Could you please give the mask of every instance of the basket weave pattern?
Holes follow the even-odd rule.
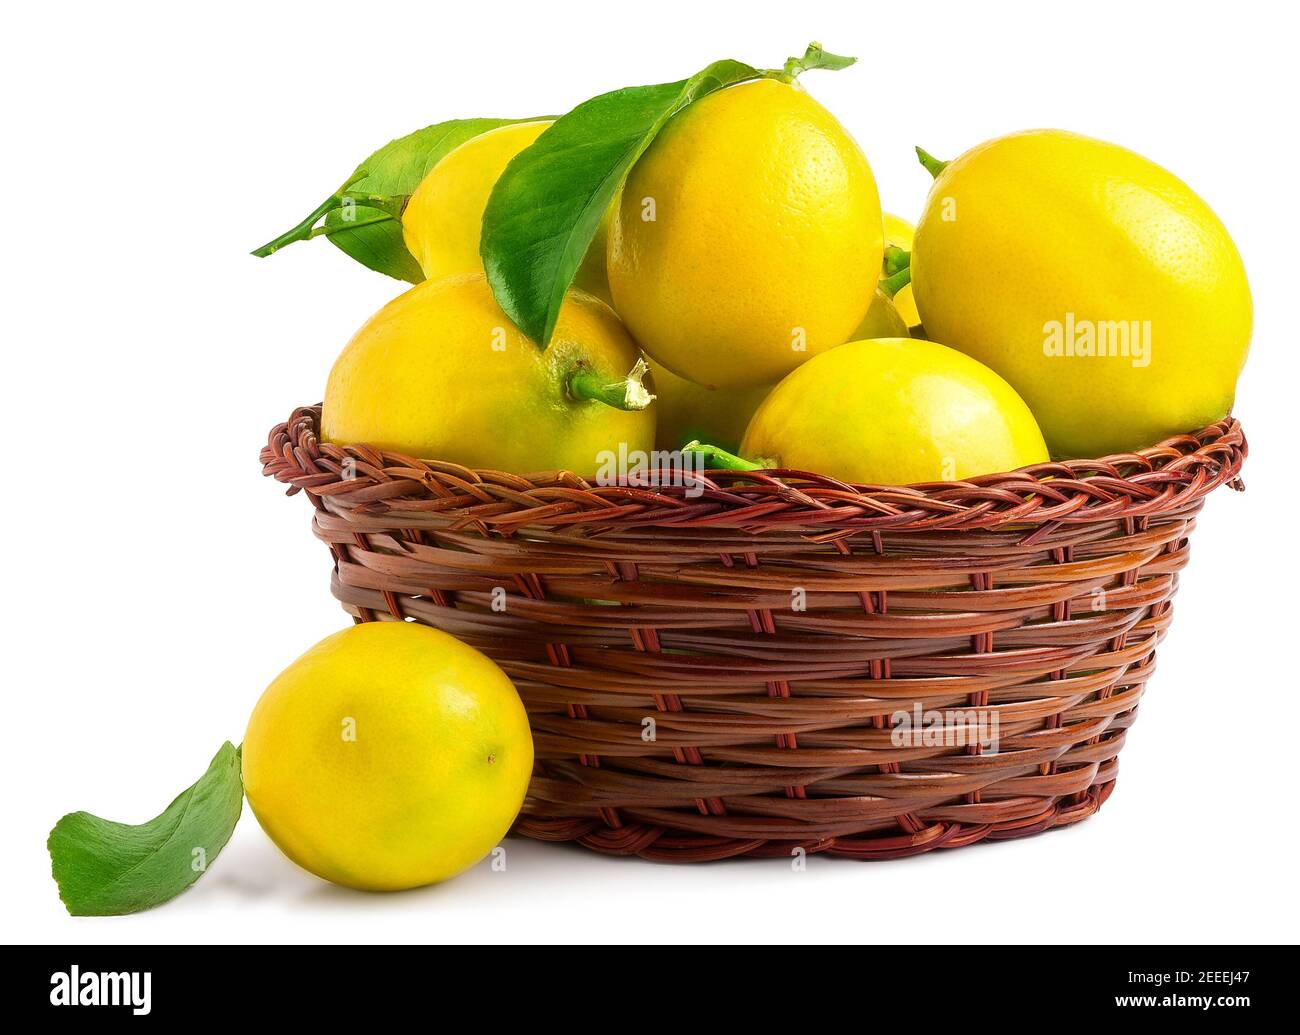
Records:
[[[358,621],[408,619],[443,629],[492,656],[518,686],[533,727],[538,765],[515,833],[659,860],[694,861],[807,850],[870,860],[1037,833],[1091,816],[1113,790],[1119,753],[1155,663],[1197,513],[1210,490],[1237,480],[1247,449],[1233,418],[1132,454],[1035,466],[1008,474],[904,488],[853,486],[807,472],[707,473],[702,487],[596,486],[567,472],[522,477],[319,441],[319,407],[304,407],[273,429],[261,456],[264,472],[313,500],[315,533],[333,552],[333,593]],[[898,738],[899,713],[945,715],[941,736]],[[974,721],[997,723],[997,750],[954,737]]]

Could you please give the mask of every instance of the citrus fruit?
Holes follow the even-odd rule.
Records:
[[[876,289],[870,308],[860,324],[849,338],[854,341],[875,338],[907,337],[909,328],[895,304],[882,290]]]
[[[691,441],[699,441],[733,452],[737,449],[752,415],[773,386],[710,389],[679,376],[647,357],[655,388],[657,419],[656,448],[663,450],[679,449]],[[865,318],[851,336],[851,340],[907,336],[908,328],[888,296],[878,288]]]
[[[406,204],[401,219],[404,242],[428,280],[438,279],[451,274],[481,271],[480,240],[483,213],[493,186],[513,157],[530,145],[553,123],[541,120],[498,127],[470,139],[446,154],[427,173]],[[608,224],[608,213],[576,274],[574,285],[609,301],[609,291],[605,271],[605,253]]]
[[[586,476],[598,470],[607,451],[652,449],[655,421],[653,408],[630,411],[574,395],[574,377],[587,374],[615,386],[636,369],[640,352],[610,308],[589,294],[572,290],[564,301],[551,345],[543,351],[523,335],[499,308],[481,272],[418,284],[386,305],[357,332],[333,366],[326,388],[321,427],[327,442],[362,443],[416,457],[521,473],[567,469]]]
[[[846,341],[867,311],[881,267],[883,234],[877,187],[865,156],[836,119],[797,85],[766,79],[735,85],[708,95],[671,118],[627,176],[611,224],[608,248],[608,277],[616,309],[646,353],[672,372],[709,388],[771,384],[809,357]]]
[[[510,680],[488,657],[441,631],[403,621],[361,624],[327,637],[290,665],[266,689],[252,713],[242,747],[242,771],[246,797],[264,831],[292,861],[328,881],[365,890],[396,890],[447,880],[480,860],[504,837],[523,801],[532,770],[533,748],[526,712]]]
[[[773,386],[769,385],[742,388],[710,389],[680,377],[650,359],[649,365],[654,377],[657,417],[656,447],[665,450],[679,449],[689,442],[698,441],[733,452],[738,449],[749,421]],[[908,336],[908,328],[887,295],[878,289],[863,321],[852,335],[851,340]]]
[[[994,372],[964,354],[932,342],[907,337],[850,342],[811,359],[780,382],[761,404],[745,432],[741,454],[781,467],[826,474],[850,482],[889,484],[955,480],[1010,470],[1049,459],[1032,412],[1009,385]]]
[[[897,247],[909,252],[912,250],[914,238],[914,225],[896,215],[886,212],[883,215],[883,224],[885,245]],[[896,292],[893,298],[894,306],[909,328],[917,326],[921,323],[915,302],[913,286],[909,283]]]
[[[710,389],[678,376],[652,360],[648,360],[656,396],[654,408],[657,412],[656,448],[662,450],[676,450],[697,439],[733,452],[738,448],[746,427],[755,410],[772,387],[768,385],[746,388]]]
[[[1221,419],[1230,409],[1251,336],[1252,302],[1242,260],[1221,221],[1193,191],[1165,169],[1124,148],[1060,130],[1015,133],[980,145],[945,166],[935,180],[917,230],[911,262],[917,305],[927,334],[992,366],[1018,390],[1036,414],[1053,455],[1084,458],[1135,449]]]

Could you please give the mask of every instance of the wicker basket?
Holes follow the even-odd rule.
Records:
[[[876,860],[1031,834],[1087,818],[1112,792],[1120,752],[1165,631],[1196,515],[1211,489],[1237,480],[1248,446],[1233,418],[1133,454],[1035,466],[1015,473],[904,488],[853,486],[805,472],[709,473],[705,489],[596,486],[567,473],[522,477],[318,441],[319,407],[307,407],[274,428],[262,456],[264,471],[315,503],[314,529],[334,556],[333,593],[358,621],[409,619],[445,630],[491,655],[513,679],[531,716],[537,767],[516,834],[670,862],[814,852]]]

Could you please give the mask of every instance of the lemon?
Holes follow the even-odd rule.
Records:
[[[673,373],[710,388],[771,384],[805,360],[848,339],[867,311],[882,266],[883,230],[877,187],[865,156],[841,125],[799,86],[766,79],[740,84],[709,94],[671,119],[629,173],[610,226],[607,272],[616,309],[646,353]]]
[[[861,323],[851,336],[850,340],[863,340],[875,338],[907,337],[909,328],[895,304],[896,300],[892,300],[881,290],[877,288],[868,312]]]
[[[883,215],[884,238],[886,246],[897,247],[909,252],[913,249],[914,233],[914,224],[886,211]],[[896,292],[893,298],[894,306],[909,328],[918,326],[921,322],[915,302],[913,286],[909,283]]]
[[[678,376],[652,360],[648,360],[656,396],[654,407],[657,412],[656,449],[676,450],[695,439],[733,452],[737,449],[749,420],[770,389],[770,385],[733,389],[710,389]]]
[[[532,770],[533,748],[526,712],[510,680],[489,658],[445,633],[405,622],[364,623],[327,637],[290,665],[264,692],[251,716],[241,751],[245,794],[261,826],[280,849],[298,865],[333,883],[368,890],[399,890],[452,878],[484,857],[506,833],[522,805]]]
[[[482,216],[493,186],[511,160],[540,136],[552,123],[546,119],[498,127],[465,141],[440,159],[422,180],[402,211],[401,223],[405,243],[427,279],[434,280],[453,274],[481,271],[480,244]],[[609,301],[609,290],[605,270],[605,253],[609,219],[607,214],[575,278],[575,286]]]
[[[587,476],[600,469],[609,451],[652,449],[655,421],[653,408],[627,411],[595,400],[573,398],[574,375],[587,374],[616,385],[638,366],[639,350],[609,306],[582,292],[572,290],[562,306],[552,343],[543,351],[523,335],[497,306],[483,274],[463,274],[417,285],[387,304],[358,331],[336,362],[327,381],[321,428],[327,442],[362,443],[420,458],[449,461],[471,467],[529,473],[565,469]]]
[[[573,286],[595,296],[607,304],[613,305],[612,293],[608,282],[606,253],[613,211],[612,205],[605,213],[595,235],[586,252],[584,258],[575,275]]]
[[[696,440],[733,452],[737,449],[750,419],[773,386],[769,385],[745,388],[709,389],[680,377],[650,359],[649,366],[654,376],[657,417],[656,447],[670,451]],[[908,328],[888,296],[878,288],[865,318],[851,337],[855,340],[885,337],[907,337]]]
[[[1033,414],[1013,389],[994,372],[964,354],[932,342],[907,337],[850,342],[814,358],[783,379],[761,404],[747,429],[741,448],[743,456],[772,461],[774,466],[821,473],[854,483],[891,484],[955,480],[1010,470],[1049,459]]]
[[[1086,458],[1139,448],[1221,419],[1230,409],[1251,336],[1252,302],[1242,261],[1224,226],[1206,204],[1170,172],[1122,147],[1061,131],[1045,130],[1012,134],[980,145],[947,165],[937,176],[918,227],[911,261],[916,300],[926,333],[992,366],[1017,389],[1035,412],[1054,455]]]

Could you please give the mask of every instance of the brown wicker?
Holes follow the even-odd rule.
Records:
[[[688,499],[685,489],[593,485],[567,472],[525,477],[318,441],[319,407],[307,407],[274,428],[262,453],[264,471],[315,503],[314,529],[334,556],[333,592],[357,621],[406,618],[445,630],[491,655],[513,679],[529,711],[535,737],[537,768],[516,833],[672,862],[813,852],[875,860],[1031,834],[1087,818],[1113,790],[1119,752],[1153,668],[1197,513],[1209,491],[1237,479],[1248,446],[1234,418],[1133,454],[1044,465],[964,482],[898,487],[853,486],[806,472],[710,473],[704,494]],[[998,722],[998,750],[896,741],[892,716],[916,706]],[[806,593],[806,611],[792,608],[796,588]]]

